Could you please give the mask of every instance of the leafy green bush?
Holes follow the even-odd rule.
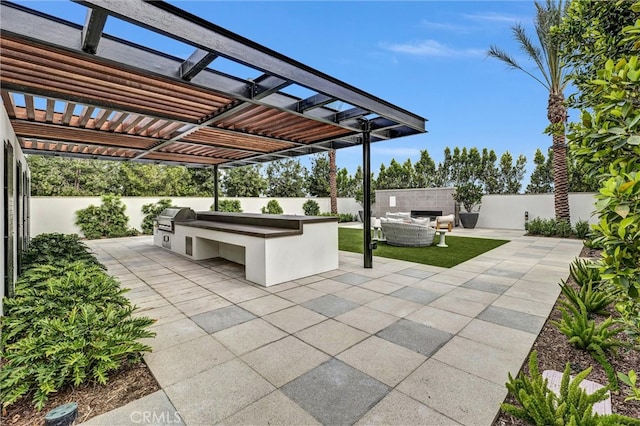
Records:
[[[547,219],[542,221],[542,227],[541,232],[543,236],[551,237],[556,235],[558,231],[557,232],[557,227],[558,221],[557,223],[555,219]]]
[[[80,237],[76,234],[46,233],[38,235],[30,240],[27,249],[23,251],[21,261],[21,269],[24,271],[37,264],[54,264],[59,265],[76,260],[103,267],[85,244],[80,241]]]
[[[241,204],[240,200],[223,199],[225,200],[219,200],[218,211],[223,212],[236,212],[241,213],[242,211]],[[214,205],[211,205],[210,210],[214,210]]]
[[[583,239],[585,239],[589,233],[590,227],[588,221],[582,220],[578,220],[575,225],[575,234],[578,238]]]
[[[310,216],[316,216],[320,214],[320,208],[318,203],[314,200],[308,199],[303,205],[303,210],[305,215]]]
[[[37,409],[41,409],[47,401],[48,395],[68,385],[74,385],[94,380],[104,384],[108,379],[108,373],[119,368],[125,363],[139,360],[141,352],[149,351],[150,347],[138,342],[139,338],[152,337],[156,335],[146,329],[155,321],[145,317],[131,317],[134,309],[124,294],[127,290],[122,289],[114,278],[107,275],[100,266],[79,261],[71,263],[37,265],[26,271],[16,283],[15,297],[4,299],[6,314],[2,319],[2,352],[3,366],[0,372],[0,396],[5,407],[30,394]]]
[[[557,235],[563,238],[567,238],[571,236],[572,236],[573,232],[571,225],[568,221],[564,220],[561,220],[556,222],[556,229]]]
[[[172,200],[170,199],[164,198],[155,203],[146,204],[142,206],[142,213],[145,214],[141,227],[144,234],[153,234],[153,225],[155,218],[159,216],[165,208],[172,207]]]
[[[41,409],[45,404],[49,395],[69,384],[78,385],[88,380],[95,380],[103,384],[107,382],[109,372],[120,368],[123,363],[138,360],[141,352],[150,350],[149,346],[136,341],[141,338],[152,337],[154,334],[144,329],[154,321],[147,318],[131,318],[133,308],[110,305],[104,308],[84,303],[73,307],[63,315],[41,319],[36,323],[31,335],[6,346],[2,353],[5,363],[0,374],[0,393],[4,406],[10,405],[33,391],[33,401],[37,409]]]
[[[42,319],[63,314],[73,306],[84,303],[100,306],[114,305],[125,306],[129,304],[128,300],[124,295],[128,290],[122,289],[116,279],[110,276],[101,268],[95,265],[89,265],[81,261],[58,265],[38,265],[25,272],[16,283],[15,296],[5,300],[4,304],[7,315],[3,319],[3,324],[6,328],[2,334],[2,343],[9,343],[21,338]]]
[[[526,224],[526,228],[528,232],[528,234],[533,235],[540,235],[542,234],[543,224],[543,220],[540,218],[535,218],[531,220]]]
[[[586,426],[617,425],[629,425],[638,424],[637,420],[616,414],[606,415],[593,414],[593,405],[608,398],[606,386],[590,394],[580,387],[580,383],[590,374],[592,366],[579,373],[571,380],[570,363],[567,363],[562,377],[558,396],[547,387],[547,381],[538,370],[537,359],[537,352],[533,351],[529,359],[529,377],[521,373],[514,379],[510,373],[506,386],[509,392],[521,406],[505,403],[500,406],[502,410],[529,423],[541,426],[554,425],[582,425]]]
[[[279,204],[277,200],[273,199],[268,202],[266,206],[261,209],[262,213],[265,214],[283,214],[283,210],[281,206]]]
[[[106,195],[102,197],[102,206],[97,206],[91,205],[87,208],[76,211],[76,219],[75,224],[80,227],[85,237],[89,239],[108,238],[128,236],[138,234],[135,229],[128,228],[128,218],[125,213],[126,207],[122,202],[119,196],[111,195]]]

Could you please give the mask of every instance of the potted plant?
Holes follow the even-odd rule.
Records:
[[[482,198],[483,192],[482,186],[474,183],[464,183],[456,187],[455,191],[452,195],[456,202],[464,207],[465,212],[461,211],[459,213],[460,220],[464,228],[472,229],[476,226],[478,219],[480,206]]]

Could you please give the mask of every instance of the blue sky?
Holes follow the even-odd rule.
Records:
[[[538,147],[545,153],[552,141],[542,132],[547,125],[546,115],[547,93],[543,86],[522,72],[508,69],[499,61],[486,57],[486,51],[492,43],[510,52],[529,69],[534,70],[534,64],[527,61],[512,38],[510,27],[520,21],[535,38],[532,26],[535,8],[532,1],[422,1],[400,2],[365,1],[288,1],[235,2],[217,1],[170,1],[179,7],[426,118],[428,133],[372,145],[372,170],[377,173],[381,163],[388,165],[393,157],[400,162],[418,160],[420,149],[427,149],[436,162],[440,161],[445,147],[473,147],[494,149],[499,157],[506,149],[515,157],[522,153],[528,158],[527,175],[533,170],[533,154]],[[186,58],[192,51],[191,47],[134,27],[109,17],[105,31]],[[46,2],[22,1],[25,5],[79,23],[84,23],[84,8],[72,3],[53,1]],[[361,147],[338,150],[338,167],[347,167],[352,174],[361,162]],[[256,71],[217,58],[210,67],[247,78],[259,75]]]

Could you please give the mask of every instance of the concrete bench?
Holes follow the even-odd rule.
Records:
[[[337,218],[332,217],[278,215],[268,215],[244,213],[197,212],[197,219],[175,223],[175,232],[169,236],[163,231],[156,230],[154,234],[154,244],[162,246],[162,238],[171,237],[170,250],[195,260],[201,260],[219,257],[245,265],[245,279],[264,286],[268,286],[324,272],[338,268],[338,243]]]

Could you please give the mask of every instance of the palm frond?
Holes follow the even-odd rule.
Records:
[[[494,45],[491,45],[489,50],[487,52],[487,56],[495,58],[500,60],[506,64],[511,68],[520,70],[533,78],[541,84],[548,89],[548,87],[546,83],[530,72],[519,65],[515,59],[505,51],[501,49]]]
[[[519,43],[522,50],[535,62],[538,69],[542,75],[546,83],[541,82],[548,90],[551,86],[550,77],[545,66],[545,61],[544,50],[534,45],[532,41],[526,33],[525,28],[518,24],[511,28],[514,37]],[[537,77],[536,80],[540,81]]]
[[[534,2],[536,8],[535,29],[540,46],[537,46],[527,34],[523,26],[519,24],[512,27],[512,34],[523,52],[534,61],[542,77],[535,75],[521,66],[506,52],[492,45],[487,55],[496,58],[506,63],[509,67],[521,70],[544,86],[549,91],[555,93],[563,92],[568,82],[566,78],[566,70],[561,61],[559,41],[554,38],[551,31],[553,27],[560,25],[567,8],[568,3],[563,0],[547,0],[544,4],[538,1]]]

